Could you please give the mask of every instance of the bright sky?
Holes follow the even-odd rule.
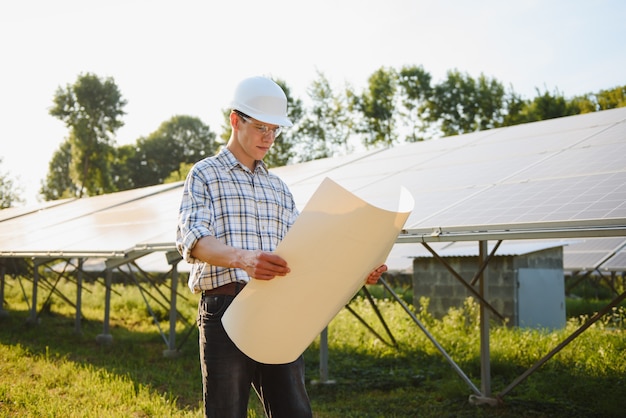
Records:
[[[626,85],[626,2],[622,0],[437,0],[325,0],[305,1],[283,0],[244,0],[232,1],[192,0],[167,1],[159,0],[26,0],[0,2],[0,144],[0,173],[7,173],[22,189],[22,196],[33,204],[52,156],[69,133],[62,122],[48,114],[56,89],[74,83],[80,74],[93,73],[102,78],[112,77],[127,101],[124,127],[117,132],[117,145],[127,144],[156,130],[160,124],[175,115],[197,116],[215,132],[221,133],[222,112],[237,81],[251,75],[268,75],[284,80],[297,98],[307,101],[306,90],[321,71],[338,90],[348,83],[360,90],[373,72],[382,67],[399,69],[405,65],[422,65],[436,83],[444,79],[447,71],[456,69],[475,78],[484,73],[529,99],[536,95],[536,89],[561,92],[568,97]]]

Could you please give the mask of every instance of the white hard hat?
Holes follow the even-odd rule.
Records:
[[[271,79],[263,77],[257,76],[245,79],[239,83],[235,90],[233,98],[230,105],[231,109],[239,111],[257,120],[270,124],[289,127],[293,125],[287,114],[287,99],[285,94],[281,87]]]

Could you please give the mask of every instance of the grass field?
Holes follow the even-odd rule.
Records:
[[[0,417],[201,417],[201,386],[198,362],[197,333],[193,327],[197,300],[181,284],[178,308],[190,325],[179,323],[177,340],[183,344],[177,358],[164,357],[165,344],[136,286],[117,285],[112,298],[111,325],[112,345],[97,344],[96,337],[103,329],[104,290],[101,284],[86,285],[83,295],[83,317],[80,334],[74,331],[74,308],[55,295],[41,307],[38,324],[28,324],[28,305],[23,296],[29,295],[28,282],[24,281],[24,291],[17,281],[9,280],[5,292],[7,316],[0,319]],[[384,298],[382,293],[377,303],[397,343],[397,347],[387,345],[368,330],[347,310],[342,310],[328,327],[330,382],[319,383],[319,340],[314,341],[305,353],[309,393],[316,417],[623,417],[626,410],[626,352],[625,309],[621,306],[588,330],[509,393],[500,406],[471,405],[468,397],[473,393],[397,303]],[[570,318],[565,329],[554,332],[505,328],[493,325],[491,334],[491,371],[493,392],[497,393],[575,330],[584,318]],[[428,315],[427,301],[422,301],[418,317],[475,384],[480,388],[480,360],[477,304],[469,299],[464,306],[453,310],[440,321]],[[357,296],[349,305],[382,335],[386,334],[366,299]],[[167,332],[167,310],[156,303],[150,303],[161,328]],[[248,417],[262,417],[262,409],[252,396]],[[74,300],[75,285],[63,282],[60,288],[69,300]]]

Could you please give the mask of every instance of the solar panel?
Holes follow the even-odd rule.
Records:
[[[626,184],[626,164],[622,161],[626,151],[626,108],[612,110],[472,133],[453,137],[402,145],[380,150],[356,152],[345,156],[320,160],[273,169],[290,186],[299,207],[303,207],[326,176],[369,202],[385,208],[393,208],[399,187],[405,186],[415,198],[416,206],[405,226],[409,235],[429,234],[435,228],[445,233],[433,240],[444,240],[446,230],[455,230],[454,240],[473,239],[473,232],[527,228],[544,238],[546,226],[552,226],[550,238],[559,237],[566,227],[584,225],[610,229],[612,235],[626,233]],[[0,212],[0,256],[17,251],[54,252],[75,251],[126,251],[137,246],[173,245],[176,216],[182,190],[180,184],[169,184],[71,201],[41,204],[40,210],[12,210]],[[604,232],[591,232],[597,236]]]
[[[407,222],[407,229],[429,229],[448,226],[468,227],[525,223],[580,221],[591,219],[626,219],[626,170],[622,158],[626,150],[626,111],[620,109],[518,126],[399,146],[382,151],[366,153],[347,164],[339,165],[290,184],[300,204],[304,204],[325,175],[367,200],[377,198],[388,190],[404,185],[413,193],[417,203],[415,210]],[[288,178],[290,170],[307,170],[306,164],[283,168],[280,174]]]
[[[106,254],[121,253],[133,249],[138,242],[143,242],[165,230],[170,234],[169,243],[173,241],[176,217],[182,189],[178,183],[150,187],[77,200],[32,214],[2,222],[0,232],[0,254],[39,254],[43,255],[60,254]]]
[[[622,250],[612,257],[604,264],[600,268],[603,270],[611,271],[626,272],[626,251]]]

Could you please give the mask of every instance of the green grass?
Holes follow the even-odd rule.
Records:
[[[193,330],[176,358],[165,357],[162,352],[167,348],[136,287],[117,285],[112,298],[111,329],[112,345],[97,345],[96,336],[102,332],[104,292],[100,284],[87,285],[83,295],[82,334],[74,332],[74,308],[55,296],[42,312],[37,325],[29,325],[27,305],[17,282],[9,279],[5,295],[8,317],[0,319],[0,417],[201,417],[201,385],[198,361],[197,333],[193,328],[197,299],[181,283],[178,308],[190,325],[179,323],[177,339],[181,343],[188,328]],[[509,393],[498,407],[470,405],[469,398],[472,392],[398,304],[386,299],[377,299],[377,303],[397,343],[395,348],[373,336],[348,310],[342,310],[329,326],[329,377],[333,382],[311,383],[319,378],[319,338],[305,352],[309,392],[316,417],[622,417],[626,408],[626,333],[623,326],[624,308],[618,308],[606,319],[593,326]],[[513,329],[494,325],[490,334],[492,392],[496,394],[576,329],[580,320],[572,318],[564,330],[554,331]],[[477,304],[470,300],[440,321],[428,315],[427,302],[423,299],[418,317],[475,384],[480,388],[480,357]],[[357,296],[349,305],[371,324],[382,337],[388,338],[366,299]],[[166,310],[150,301],[163,329],[168,330]],[[248,417],[264,416],[258,403],[252,395]],[[63,294],[74,301],[73,284],[61,283]],[[28,283],[24,281],[26,294],[30,295]],[[39,291],[43,301],[45,292]]]

